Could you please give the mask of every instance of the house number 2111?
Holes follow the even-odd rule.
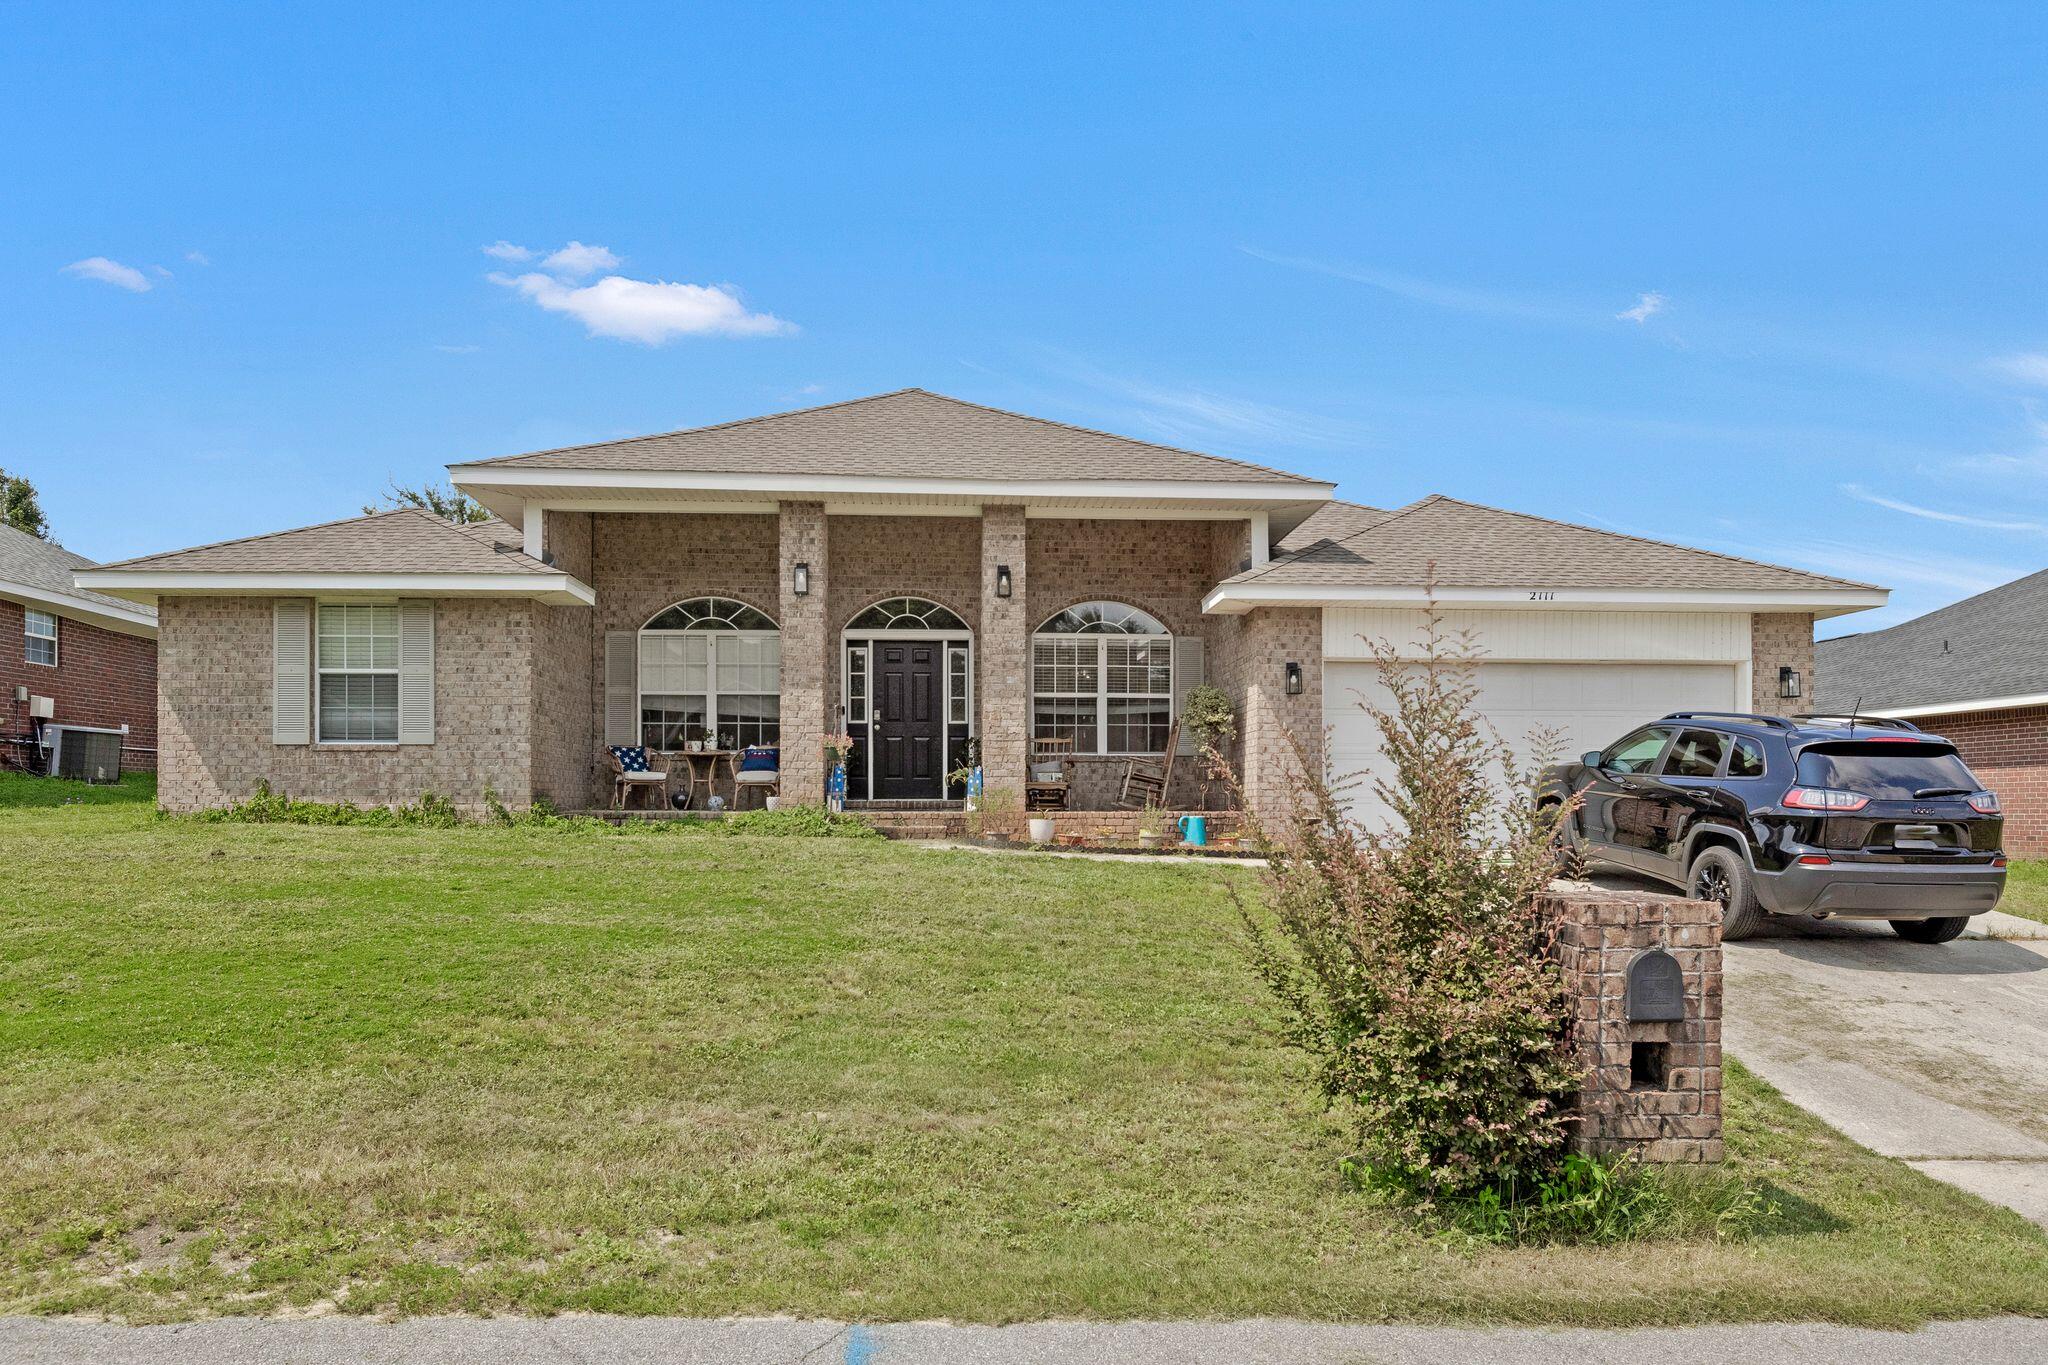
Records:
[[[1552,601],[1556,599],[1556,592],[1552,590],[1531,590],[1528,595],[1528,601]]]

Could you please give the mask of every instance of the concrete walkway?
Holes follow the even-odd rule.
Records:
[[[1223,1323],[1043,1323],[994,1328],[922,1323],[870,1326],[782,1319],[704,1320],[565,1317],[550,1319],[413,1319],[391,1324],[353,1319],[290,1321],[233,1319],[171,1327],[124,1327],[73,1321],[0,1318],[0,1361],[52,1365],[277,1365],[398,1365],[513,1365],[516,1361],[608,1365],[657,1361],[670,1365],[1253,1365],[1704,1365],[1787,1361],[1807,1365],[1930,1365],[1960,1360],[1986,1365],[2048,1361],[2048,1321],[2007,1319],[1932,1325],[1914,1334],[1812,1325],[1629,1331],[1498,1330],[1322,1325],[1276,1320]]]

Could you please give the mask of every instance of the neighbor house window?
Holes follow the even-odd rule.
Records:
[[[1055,615],[1042,625],[1033,638],[1033,733],[1038,738],[1071,738],[1078,754],[1163,753],[1171,730],[1173,701],[1172,640],[1163,623],[1137,608],[1107,601],[1078,604]]]
[[[28,608],[24,613],[25,625],[24,658],[27,663],[55,667],[58,660],[58,636],[57,617],[53,614]]]
[[[731,599],[708,597],[682,602],[654,616],[639,636],[639,694],[642,741],[648,748],[671,753],[685,748],[692,740],[706,740],[711,747],[774,745],[779,741],[779,629],[766,613]]]
[[[390,603],[336,603],[317,606],[318,736],[320,743],[398,743],[399,648],[400,632],[398,606]]]

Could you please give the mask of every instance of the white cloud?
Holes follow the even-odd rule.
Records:
[[[496,259],[511,262],[524,262],[532,259],[536,253],[528,248],[501,239],[496,242],[481,249],[483,253]]]
[[[201,266],[210,266],[212,263],[210,259],[203,251],[191,250],[184,253],[184,259],[189,262]]]
[[[63,267],[63,271],[76,277],[107,283],[132,292],[148,292],[152,287],[150,281],[139,270],[102,256],[96,256],[77,261]]]
[[[1994,359],[1990,364],[1992,369],[2009,380],[2031,386],[2048,388],[2048,353],[2033,352],[2029,353],[2018,353]]]
[[[167,268],[159,264],[154,264],[149,268],[158,276],[162,278],[172,278],[173,273]]]
[[[621,264],[621,259],[603,246],[588,245],[572,240],[569,244],[547,256],[541,263],[542,269],[561,276],[580,278],[603,271],[614,269]]]
[[[768,314],[750,312],[730,287],[638,280],[611,274],[585,286],[573,286],[545,273],[530,272],[516,277],[494,272],[488,278],[525,296],[544,309],[571,315],[583,322],[589,334],[658,345],[682,336],[767,336],[794,333],[794,325]]]
[[[1991,519],[1932,509],[1873,493],[1855,484],[1843,484],[1840,490],[1851,498],[1890,510],[1932,521],[1989,530],[2048,534],[2048,524],[2036,521]]]
[[[1652,316],[1663,311],[1667,299],[1661,292],[1650,291],[1640,294],[1637,303],[1633,306],[1616,314],[1617,320],[1631,321],[1640,325]]]

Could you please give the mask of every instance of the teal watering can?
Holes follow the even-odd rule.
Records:
[[[1206,818],[1201,815],[1186,815],[1179,817],[1177,823],[1183,842],[1192,846],[1205,846],[1207,841]]]

